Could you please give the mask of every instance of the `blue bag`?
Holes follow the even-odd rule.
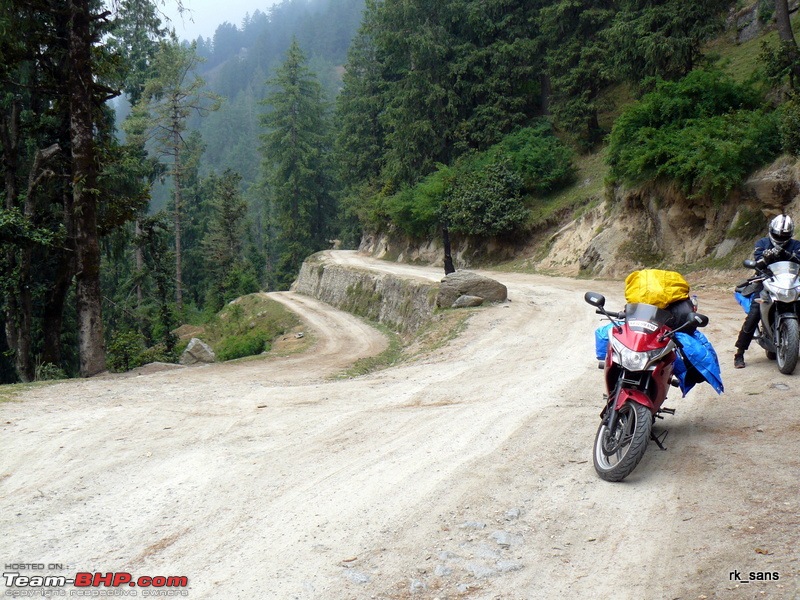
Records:
[[[604,360],[606,356],[609,342],[609,331],[613,325],[612,323],[608,323],[597,328],[595,332],[595,348],[596,358],[599,360]]]
[[[721,372],[717,355],[713,347],[704,334],[696,330],[691,334],[679,332],[675,334],[677,340],[682,346],[682,353],[696,372],[719,394],[725,390],[721,379]],[[690,375],[693,375],[685,363],[680,353],[678,353],[673,372],[678,379],[680,388],[684,396],[699,382]]]

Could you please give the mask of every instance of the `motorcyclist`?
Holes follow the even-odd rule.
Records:
[[[800,263],[800,241],[793,239],[794,225],[792,218],[788,215],[783,214],[774,217],[770,223],[768,235],[760,239],[756,242],[753,254],[757,267],[761,268],[778,261],[792,261]],[[756,302],[752,302],[739,334],[735,346],[737,350],[734,356],[734,368],[745,368],[744,354],[751,342],[760,318],[760,305]],[[753,294],[759,294],[763,286],[759,283]]]

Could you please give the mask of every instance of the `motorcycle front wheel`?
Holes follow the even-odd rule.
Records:
[[[798,354],[800,350],[800,326],[797,320],[793,319],[786,319],[781,322],[779,328],[779,338],[780,342],[777,349],[777,361],[780,372],[784,374],[793,374],[798,361]]]
[[[627,402],[620,408],[614,434],[611,435],[605,420],[598,429],[594,446],[594,467],[600,477],[607,481],[616,482],[621,481],[631,473],[641,460],[646,450],[650,437],[653,420],[651,412],[645,406],[632,402]]]

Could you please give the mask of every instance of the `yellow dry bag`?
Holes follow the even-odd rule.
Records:
[[[689,298],[689,286],[685,279],[677,272],[654,269],[647,269],[632,272],[625,280],[625,297],[627,303],[647,303],[663,309],[672,303]]]

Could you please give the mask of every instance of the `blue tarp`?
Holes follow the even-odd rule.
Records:
[[[705,335],[696,329],[692,334],[680,332],[676,333],[676,339],[682,345],[684,354],[693,367],[718,394],[722,393],[724,388],[721,378],[721,372],[717,355],[712,345]],[[689,373],[679,353],[674,368],[674,374],[678,379],[680,388],[684,396],[698,383]],[[609,323],[599,327],[595,331],[595,350],[597,359],[601,361],[605,358],[609,341],[609,333],[613,324]]]
[[[696,330],[691,334],[679,332],[674,335],[683,348],[683,353],[688,361],[702,376],[719,395],[725,390],[721,378],[721,372],[717,355],[710,342],[702,332]],[[679,353],[674,368],[674,375],[678,378],[681,391],[684,397],[697,382],[687,376],[687,368]]]
[[[744,295],[738,292],[734,292],[734,295],[737,301],[747,314],[749,312],[752,301],[755,294],[749,295]]]

